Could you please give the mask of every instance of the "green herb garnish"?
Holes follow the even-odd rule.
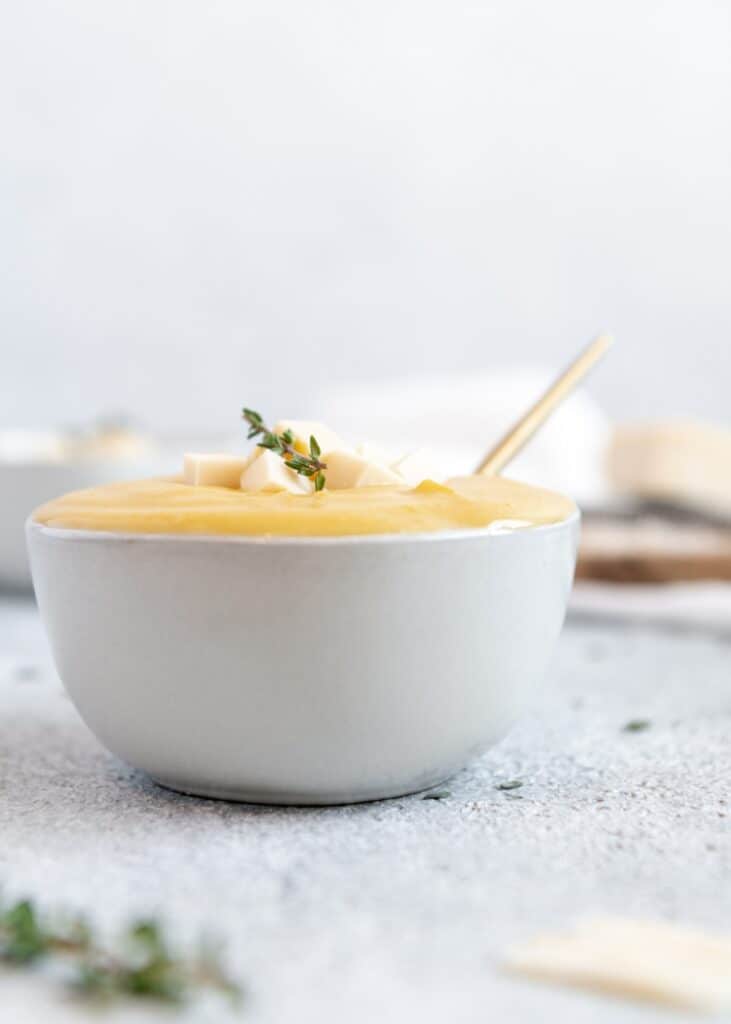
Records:
[[[647,730],[652,726],[650,720],[640,719],[628,721],[623,727],[623,732],[639,732]]]
[[[138,921],[127,929],[115,951],[99,943],[86,921],[80,916],[54,922],[38,912],[31,900],[23,900],[8,906],[0,905],[0,963],[17,967],[34,967],[42,963],[65,964],[67,970],[63,975],[69,988],[78,996],[89,1000],[109,1002],[124,997],[137,997],[182,1006],[201,988],[216,989],[238,1003],[242,991],[224,972],[216,955],[210,948],[202,947],[197,957],[190,959],[175,956],[170,950],[160,924],[153,920]]]
[[[496,784],[495,789],[502,791],[508,791],[520,788],[523,786],[523,782],[519,780],[511,780]]]
[[[422,800],[428,800],[441,801],[451,796],[451,791],[444,789],[439,790],[433,790],[423,795]]]
[[[287,466],[300,475],[313,479],[315,490],[319,492],[324,488],[326,481],[324,471],[327,467],[326,463],[320,461],[321,449],[315,437],[311,436],[309,442],[309,454],[305,455],[294,448],[294,435],[290,429],[278,434],[274,433],[263,422],[262,416],[254,410],[242,408],[242,417],[249,426],[248,440],[261,435],[263,440],[257,442],[258,446],[271,451],[283,458]]]

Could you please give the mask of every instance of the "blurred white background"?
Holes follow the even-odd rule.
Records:
[[[592,3],[569,0],[302,2],[295,0],[138,0],[6,3],[0,40],[0,344],[0,425],[51,425],[123,409],[155,427],[231,429],[243,401],[276,415],[312,412],[313,395],[359,379],[469,371],[525,361],[559,368],[601,326],[612,330],[621,343],[591,386],[615,417],[688,412],[727,420],[731,385],[731,5],[723,0]]]

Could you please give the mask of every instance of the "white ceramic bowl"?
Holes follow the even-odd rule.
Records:
[[[370,800],[420,790],[440,782],[501,738],[533,699],[561,628],[573,575],[579,527],[578,514],[563,523],[502,534],[476,530],[416,535],[327,538],[265,538],[138,535],[52,529],[29,522],[27,530],[36,593],[60,676],[87,725],[109,749],[162,784],[187,793],[266,803],[319,804]]]

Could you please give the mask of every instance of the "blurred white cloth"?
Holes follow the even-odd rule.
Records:
[[[581,581],[575,585],[569,604],[569,614],[621,621],[653,622],[661,625],[708,629],[731,634],[731,584],[710,581],[666,584],[621,584]]]
[[[436,469],[444,476],[472,472],[484,454],[538,398],[556,376],[555,371],[517,367],[458,376],[414,377],[343,387],[320,396],[317,416],[342,435],[354,441],[369,440],[397,453],[424,446],[433,456]],[[595,505],[607,494],[603,467],[611,430],[609,421],[597,403],[581,389],[568,398],[509,467],[506,476],[567,493],[580,502]]]

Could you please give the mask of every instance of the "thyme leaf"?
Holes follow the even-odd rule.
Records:
[[[644,731],[651,727],[651,721],[644,719],[635,719],[627,722],[623,727],[623,731],[634,733]]]
[[[325,487],[326,479],[324,472],[328,465],[320,460],[321,448],[315,437],[310,437],[308,455],[299,451],[294,447],[294,434],[288,429],[279,434],[275,433],[266,426],[261,415],[254,410],[244,407],[242,411],[242,418],[248,425],[247,439],[259,437],[258,446],[271,451],[284,459],[286,465],[299,475],[313,479],[315,491],[319,492]]]

